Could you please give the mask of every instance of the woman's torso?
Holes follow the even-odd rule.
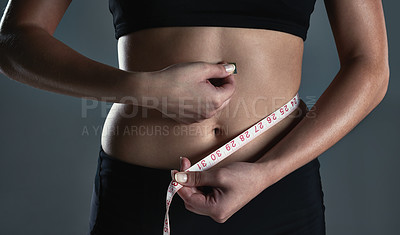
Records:
[[[271,30],[221,27],[165,27],[142,30],[121,37],[118,42],[119,63],[121,69],[133,71],[153,71],[162,69],[170,65],[183,62],[200,61],[215,63],[223,61],[236,63],[238,74],[234,75],[236,82],[236,90],[228,106],[213,117],[202,122],[188,125],[179,123],[162,115],[159,111],[125,104],[114,104],[107,117],[102,136],[102,147],[107,154],[129,163],[156,168],[179,168],[179,156],[187,156],[193,164],[242,132],[261,119],[277,109],[291,99],[297,93],[300,84],[303,47],[303,40],[299,37],[286,33]],[[297,115],[298,118],[287,118],[251,142],[234,153],[220,164],[225,164],[232,161],[253,161],[260,157],[291,129],[301,116]],[[305,111],[304,104],[294,114]]]

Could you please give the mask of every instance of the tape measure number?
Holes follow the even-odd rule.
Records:
[[[212,167],[239,149],[270,128],[275,125],[286,117],[295,110],[296,110],[299,105],[299,95],[297,94],[284,105],[237,136],[233,139],[222,146],[192,166],[185,171],[203,171],[208,169]],[[184,186],[181,185],[174,180],[170,184],[167,191],[166,202],[166,212],[164,222],[163,235],[170,235],[169,211],[170,205],[173,197],[176,192]]]

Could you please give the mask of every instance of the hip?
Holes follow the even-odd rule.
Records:
[[[172,223],[171,231],[175,234],[187,234],[188,230],[192,234],[296,234],[319,235],[325,234],[325,224],[323,195],[319,171],[320,165],[318,159],[314,160],[293,172],[265,190],[223,224],[216,223],[210,218],[192,213],[186,210],[183,201],[178,197],[172,201],[170,216]],[[149,168],[126,163],[108,155],[101,149],[100,151],[91,208],[90,230],[92,235],[113,234],[159,234],[162,229],[165,206],[165,195],[170,179],[170,170]]]

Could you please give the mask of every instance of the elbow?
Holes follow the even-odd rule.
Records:
[[[6,76],[12,79],[16,76],[21,72],[21,67],[18,63],[17,59],[23,57],[23,51],[20,46],[19,41],[24,36],[16,32],[8,32],[0,31],[0,73],[2,73]]]
[[[0,72],[4,74],[7,74],[7,70],[8,72],[12,66],[12,64],[10,60],[9,51],[10,53],[10,47],[12,47],[13,40],[12,39],[10,35],[0,32]]]
[[[378,97],[377,97],[380,103],[383,100],[388,90],[389,83],[390,71],[389,65],[384,65],[386,66],[383,66],[381,74],[379,77],[380,77],[380,88],[378,91]]]
[[[5,46],[4,37],[1,33],[0,35],[0,66],[0,72],[4,74],[6,73],[5,70],[5,69],[7,62],[7,55]]]
[[[374,76],[374,82],[373,82],[375,89],[372,89],[375,91],[374,100],[372,104],[372,109],[373,109],[381,103],[386,95],[388,90],[390,73],[389,65],[381,65],[380,68],[375,71],[376,76]]]

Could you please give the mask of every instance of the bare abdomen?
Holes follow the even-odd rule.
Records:
[[[125,70],[138,71],[152,71],[164,68],[172,64],[193,61],[203,61],[217,63],[223,61],[236,62],[238,73],[235,77],[236,81],[236,90],[228,106],[213,117],[202,122],[188,125],[179,123],[162,115],[160,111],[120,104],[114,104],[108,116],[103,130],[102,145],[105,152],[114,157],[133,164],[157,168],[179,168],[179,156],[187,156],[194,163],[225,143],[291,99],[297,92],[300,84],[303,43],[302,39],[285,33],[265,30],[211,27],[181,27],[177,28],[164,28],[144,30],[119,38],[119,53],[120,67]],[[297,120],[293,118],[287,118],[233,154],[221,164],[225,164],[231,161],[251,161],[259,157],[290,129]]]

